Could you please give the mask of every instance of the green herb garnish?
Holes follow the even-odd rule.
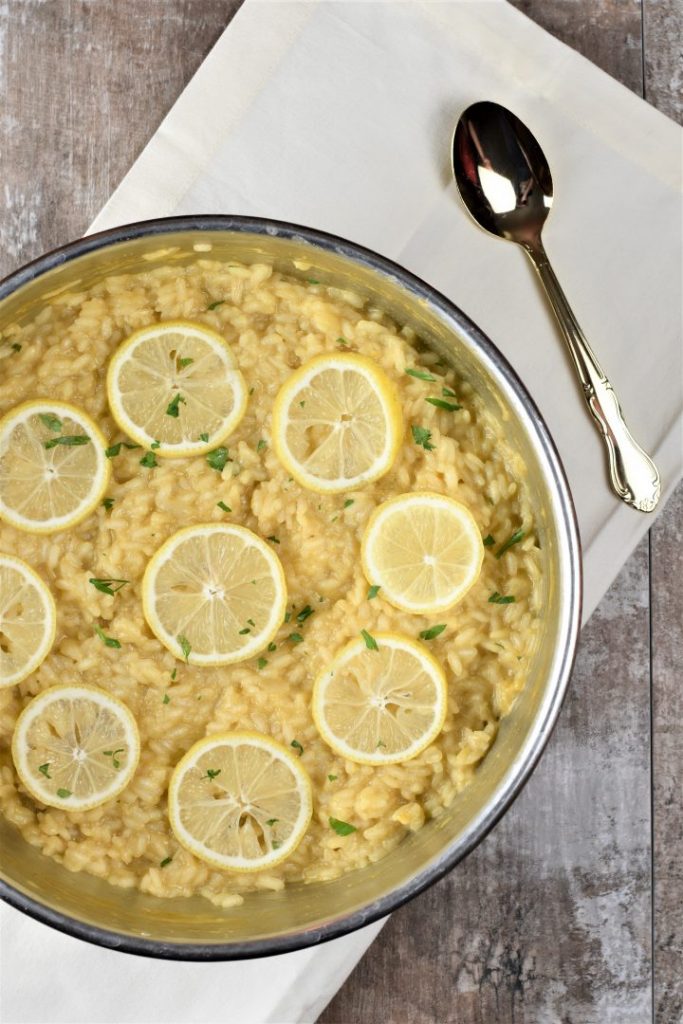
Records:
[[[218,502],[217,503],[217,507],[218,507],[222,510],[227,513],[231,513],[232,509],[224,502],[222,500]]]
[[[427,397],[426,401],[436,407],[448,411],[457,411],[462,409],[462,405],[450,402],[444,399],[431,397]]]
[[[247,626],[247,627],[244,628],[238,631],[239,636],[240,635],[245,635],[250,633],[251,632],[251,628]]]
[[[191,650],[191,645],[187,638],[183,635],[178,635],[176,638],[178,643],[180,646],[185,662],[189,664],[189,657]]]
[[[214,769],[208,768],[205,775],[200,778],[203,779],[207,779],[212,780],[216,778],[220,774],[222,770],[220,769]]]
[[[303,636],[299,632],[294,632],[288,635],[288,639],[295,645],[303,642],[304,640]]]
[[[13,352],[17,353],[21,351],[23,346],[19,343],[17,343],[16,342],[11,344],[11,348]]]
[[[165,693],[162,699],[162,703],[166,705],[166,704],[170,703],[170,699],[171,699],[167,692]]]
[[[179,391],[175,395],[167,407],[165,412],[169,417],[178,418],[179,414],[179,407],[180,403],[186,404],[186,400]]]
[[[261,670],[266,667],[268,663],[267,659],[263,657],[259,657],[257,661],[257,667],[260,671]]]
[[[42,764],[38,767],[38,771],[42,774],[47,778],[50,779],[52,778],[49,772],[50,762]]]
[[[363,629],[360,631],[363,638],[367,649],[371,650],[378,651],[379,649],[377,642],[373,636],[367,631],[367,630]]]
[[[306,279],[309,284],[316,285],[320,284],[320,280],[312,278],[308,278]]]
[[[112,757],[112,762],[113,766],[116,770],[120,769],[120,762],[116,755],[125,752],[125,748],[119,748],[114,750],[103,751],[103,755],[107,757]]]
[[[158,440],[154,440],[150,446],[150,449],[154,451],[160,448],[161,444]]]
[[[431,640],[439,636],[446,628],[446,624],[439,624],[420,632],[419,637],[424,640]]]
[[[347,836],[358,830],[356,827],[346,822],[340,820],[333,817],[329,817],[329,823],[331,828],[340,836]]]
[[[156,468],[158,465],[155,453],[152,451],[148,451],[139,461],[142,466],[146,468]]]
[[[270,826],[271,827],[280,821],[278,820],[280,819],[272,818],[266,821],[266,825]]]
[[[39,418],[46,427],[56,433],[60,432],[62,429],[62,422],[59,418],[52,414],[46,413],[48,414],[39,414]]]
[[[271,542],[276,544],[280,544],[280,540],[274,535],[269,535],[266,539]]]
[[[367,599],[370,600],[374,599],[377,595],[381,588],[381,585],[372,585],[369,589],[367,595]]]
[[[489,533],[483,540],[483,546],[488,547],[495,545],[495,540],[493,536]]]
[[[446,397],[456,398],[456,393],[451,389],[446,386],[442,386],[442,396]]]
[[[355,503],[355,499],[346,499],[344,503],[343,508],[346,509],[350,507]]]
[[[121,649],[121,642],[112,637],[106,635],[100,626],[95,625],[94,630],[97,635],[104,644],[108,647],[116,649]]]
[[[71,796],[72,792],[69,790],[64,788],[60,788],[56,791],[59,798],[65,799]]]
[[[523,539],[525,535],[524,531],[520,529],[514,532],[501,546],[495,554],[496,559],[500,559],[510,548],[518,543]]]
[[[488,599],[488,603],[501,604],[501,605],[506,604],[515,603],[516,599],[514,596],[502,596],[499,592],[495,591]]]
[[[311,606],[307,604],[296,616],[296,620],[301,624],[305,622],[307,618],[314,614],[314,610]]]
[[[257,452],[261,452],[263,450],[267,447],[267,443],[264,439],[260,439],[257,444],[256,450]]]
[[[113,596],[126,585],[130,582],[124,579],[102,578],[90,578],[89,583],[95,587],[95,589],[108,595]]]
[[[332,782],[337,780],[339,776],[332,774],[328,774],[327,779]]]
[[[70,446],[81,446],[90,442],[90,437],[86,435],[61,435],[43,443],[46,450],[56,447],[57,445]]]
[[[422,446],[425,450],[429,451],[434,450],[435,446],[431,442],[431,432],[426,428],[420,426],[412,425],[411,430],[414,442],[418,445]]]
[[[275,850],[279,849],[281,845],[281,841],[275,841],[275,839],[272,843],[272,849]]]
[[[303,754],[304,750],[303,746],[301,745],[299,741],[295,739],[296,740],[292,740],[290,746],[298,751],[300,757]]]
[[[201,432],[199,436],[199,440],[205,443],[208,442],[209,438],[209,434],[205,432]]]
[[[177,676],[177,667],[174,667],[171,673],[170,672],[170,677],[171,681],[175,681]]]
[[[188,366],[194,362],[194,359],[189,357],[178,357],[177,362],[178,368],[182,369]]]
[[[220,472],[222,471],[229,460],[229,455],[228,448],[224,446],[221,446],[207,453],[206,458],[207,464],[213,469]]]
[[[167,866],[172,862],[173,858],[169,856],[165,858],[160,862],[160,867],[163,868]]]
[[[431,374],[425,371],[408,368],[405,371],[405,373],[415,378],[419,379],[423,381],[431,382],[435,382],[437,378]]]
[[[272,653],[273,652],[277,649],[277,645],[273,642],[270,642],[268,645],[267,650]]]
[[[108,511],[112,509],[115,499],[110,497],[105,497],[101,503],[104,508]]]
[[[112,458],[117,456],[120,454],[122,447],[131,450],[137,449],[141,448],[142,445],[124,442],[118,442],[105,450],[105,456],[108,458]]]
[[[214,310],[221,305],[224,304],[225,300],[217,300],[209,305],[207,308],[208,311],[212,311]]]
[[[284,623],[288,623],[291,619],[291,613],[290,611],[286,611],[284,618]]]

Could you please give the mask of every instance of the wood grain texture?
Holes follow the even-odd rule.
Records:
[[[651,531],[652,692],[653,788],[654,930],[655,1020],[664,1024],[683,1021],[683,803],[681,783],[683,776],[683,739],[681,733],[683,718],[683,556],[683,488],[681,486]]]
[[[396,914],[320,1020],[327,1024],[647,1024],[655,1006],[657,1024],[679,1024],[683,1017],[681,908],[683,901],[683,814],[681,807],[683,689],[680,685],[683,557],[683,488],[655,526],[648,546],[642,543],[613,586],[585,631],[565,710],[544,759],[517,803],[483,844],[444,881]],[[130,166],[237,8],[241,0],[5,0],[0,9],[0,275],[48,248],[80,234]],[[675,0],[627,0],[514,0],[514,5],[625,84],[680,121],[679,0]]]

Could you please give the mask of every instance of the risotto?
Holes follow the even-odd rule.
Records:
[[[159,321],[187,319],[214,329],[230,344],[248,391],[247,412],[226,442],[230,457],[220,465],[202,456],[140,463],[140,452],[124,446],[111,459],[112,475],[103,503],[79,525],[57,534],[30,534],[0,522],[0,553],[22,557],[49,586],[57,605],[56,641],[41,666],[17,686],[0,690],[0,810],[28,842],[72,871],[83,871],[161,898],[201,894],[220,906],[238,905],[250,890],[279,890],[289,882],[330,880],[378,859],[454,802],[495,739],[498,724],[523,686],[539,628],[539,555],[523,467],[506,443],[503,427],[485,409],[470,386],[413,335],[353,293],[286,277],[265,266],[206,261],[112,277],[83,292],[55,297],[29,325],[9,328],[1,342],[0,415],[27,399],[46,398],[73,403],[95,420],[110,445],[125,440],[110,415],[104,382],[112,352],[131,332]],[[288,615],[265,653],[233,665],[199,667],[177,660],[146,625],[141,602],[142,577],[153,554],[181,527],[215,522],[242,525],[277,547],[287,586]],[[166,799],[172,770],[195,742],[213,734],[245,729],[264,734],[296,751],[313,787],[313,819],[291,856],[269,870],[241,874],[219,870],[179,845],[169,824]],[[317,355],[341,351],[360,353],[380,366],[397,390],[407,430],[391,469],[382,478],[347,493],[321,495],[299,485],[278,460],[269,438],[274,397],[293,371]],[[311,712],[312,687],[343,646],[365,634],[399,633],[423,641],[447,676],[446,722],[435,740],[410,761],[366,766],[336,755],[317,731]],[[70,811],[34,802],[19,780],[9,752],[17,718],[32,698],[57,684],[98,686],[125,704],[137,721],[142,751],[133,779],[116,798],[90,810]],[[397,610],[367,583],[359,557],[363,532],[378,504],[412,490],[453,496],[471,511],[486,547],[481,575],[463,599],[437,618]],[[131,581],[113,596],[88,584],[92,577]],[[429,404],[427,396],[457,395],[451,403]],[[102,637],[116,637],[120,648],[102,642]]]

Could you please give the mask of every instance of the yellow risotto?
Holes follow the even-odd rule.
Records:
[[[110,459],[112,474],[103,503],[75,527],[53,534],[28,533],[0,521],[0,554],[21,557],[48,585],[58,608],[55,642],[42,664],[18,685],[0,690],[0,810],[28,842],[64,865],[160,897],[202,895],[220,906],[238,905],[250,890],[279,890],[289,882],[331,880],[378,859],[454,802],[494,740],[498,724],[523,686],[539,625],[539,554],[522,467],[506,443],[502,426],[485,410],[471,388],[411,333],[352,293],[288,278],[263,265],[226,264],[208,260],[109,278],[88,290],[55,297],[28,326],[10,328],[0,343],[0,414],[37,397],[71,403],[94,419],[109,445],[126,440],[109,413],[105,383],[110,356],[131,333],[155,322],[184,319],[217,331],[231,347],[248,395],[246,413],[225,442],[230,458],[221,465],[201,455],[141,461],[142,451],[122,446]],[[202,667],[179,659],[154,635],[143,615],[141,590],[144,571],[161,545],[183,527],[211,523],[244,526],[268,543],[283,565],[288,614],[267,648],[236,664]],[[179,844],[169,823],[167,800],[171,772],[197,740],[238,729],[264,734],[295,752],[312,785],[313,811],[309,827],[291,855],[271,868],[249,872],[222,871]],[[299,485],[272,449],[271,424],[275,396],[296,369],[322,353],[358,352],[383,370],[398,394],[406,432],[389,472],[349,492],[320,494]],[[443,727],[434,741],[409,761],[383,765],[361,764],[337,755],[318,733],[311,710],[314,683],[350,641],[389,633],[419,639],[447,676],[447,705]],[[58,684],[97,686],[127,706],[138,725],[142,754],[132,779],[116,797],[90,810],[71,811],[38,803],[22,785],[12,760],[11,743],[19,715],[33,698]],[[430,615],[400,611],[365,579],[360,543],[372,513],[386,500],[415,491],[452,496],[469,509],[484,541],[484,561],[478,580],[458,604]],[[112,596],[90,585],[91,578],[129,581]],[[440,395],[457,396],[439,405],[426,400]]]

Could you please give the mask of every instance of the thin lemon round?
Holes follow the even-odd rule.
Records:
[[[290,475],[306,488],[322,493],[333,493],[354,489],[377,479],[389,471],[397,455],[403,435],[402,412],[394,385],[381,368],[368,358],[353,354],[337,353],[315,357],[297,370],[282,385],[274,403],[272,422],[273,445],[277,456]]]
[[[338,755],[361,764],[382,765],[404,762],[416,756],[434,741],[443,727],[447,708],[447,685],[443,669],[424,647],[408,637],[387,633],[375,633],[374,638],[378,649],[368,649],[363,638],[356,639],[345,646],[315,682],[312,703],[313,719],[322,738]]]
[[[480,532],[472,515],[464,505],[450,497],[430,492],[413,492],[395,497],[378,506],[370,517],[362,539],[361,551],[363,570],[369,583],[380,586],[382,597],[401,610],[418,614],[426,614],[447,610],[461,600],[479,577],[484,554]]]
[[[184,756],[173,771],[169,787],[168,802],[170,824],[177,839],[184,847],[201,859],[224,870],[247,872],[271,868],[289,856],[299,844],[309,825],[312,813],[312,789],[309,777],[296,756],[285,747],[268,736],[254,732],[237,731],[209,736],[197,742]]]
[[[34,698],[20,714],[12,740],[12,755],[20,780],[32,797],[40,803],[70,811],[85,811],[103,804],[119,795],[132,779],[140,757],[140,741],[136,720],[126,705],[103,690],[82,685],[61,685],[47,689]]]
[[[232,351],[222,336],[201,324],[178,320],[154,324],[137,331],[122,343],[111,358],[107,374],[107,394],[112,415],[122,430],[140,445],[149,448],[154,444],[157,455],[163,457],[184,457],[207,451],[223,442],[235,428],[246,412],[247,392]]]
[[[56,609],[54,600],[48,587],[39,575],[19,558],[0,553],[0,688],[10,687],[20,682],[37,669],[48,654],[54,641],[56,626]]]
[[[269,545],[250,530],[234,524],[207,524],[184,528],[169,538],[153,556],[145,570],[142,587],[143,609],[146,620],[157,637],[176,657],[200,666],[228,664],[248,659],[264,648],[273,638],[283,621],[287,600],[285,577],[280,561]]]
[[[9,411],[0,421],[0,518],[20,529],[35,533],[52,533],[72,527],[88,516],[101,501],[110,479],[111,467],[105,453],[107,442],[98,427],[87,414],[69,403],[41,399],[22,404]]]

